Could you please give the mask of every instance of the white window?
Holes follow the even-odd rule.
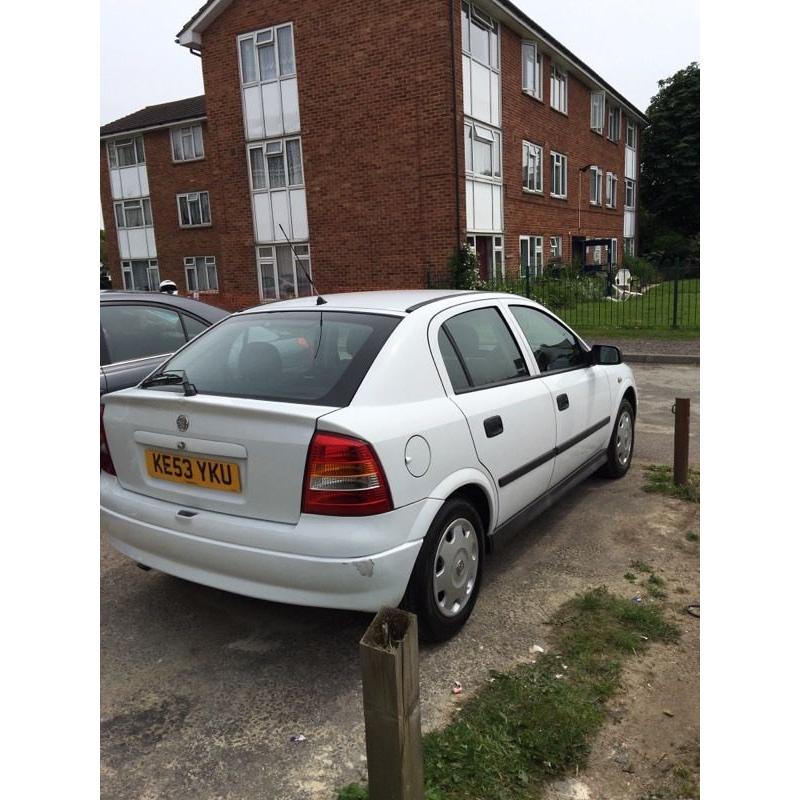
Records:
[[[474,177],[481,177],[498,180],[501,176],[501,150],[500,133],[478,123],[468,122],[465,125],[465,168],[467,173]]]
[[[563,251],[562,236],[550,236],[550,256],[552,262],[560,262],[563,258]]]
[[[616,176],[614,173],[608,172],[606,175],[606,206],[610,208],[616,208],[617,202],[617,185],[618,181]]]
[[[621,110],[619,106],[610,106],[608,113],[608,138],[614,142],[618,142],[620,138],[621,122]]]
[[[301,145],[299,137],[290,139],[268,141],[248,148],[251,183],[253,191],[300,186],[304,186]]]
[[[145,158],[143,140],[142,135],[123,139],[118,139],[107,142],[107,149],[110,168],[121,168],[145,163]]]
[[[257,251],[257,265],[260,293],[263,302],[267,302],[301,296],[308,296],[313,292],[307,276],[311,275],[309,244],[304,244],[295,244],[293,248],[287,245],[258,246]]]
[[[270,82],[295,75],[295,62],[292,25],[288,24],[282,26],[264,29],[239,37],[241,76],[242,84],[247,85]]]
[[[628,121],[626,131],[626,146],[627,146],[635,150],[637,146],[637,127],[635,123]]]
[[[605,103],[605,92],[591,92],[590,103],[590,126],[593,131],[602,134],[604,129]]]
[[[177,195],[179,219],[179,223],[180,227],[186,227],[207,226],[211,224],[211,219],[209,197],[209,193],[207,192],[197,192]]]
[[[160,281],[158,263],[157,259],[143,259],[139,260],[122,261],[123,285],[125,290],[150,291],[157,291],[159,286]]]
[[[539,193],[543,192],[543,149],[541,146],[527,142],[523,142],[523,186],[526,190]]]
[[[532,277],[541,276],[543,269],[543,236],[520,236],[520,276],[524,277],[529,274]]]
[[[603,247],[600,245],[595,245],[593,248],[593,265],[598,266],[602,264]]]
[[[542,56],[538,51],[537,44],[530,42],[522,42],[522,91],[540,100],[542,99]]]
[[[635,209],[635,181],[626,179],[625,182],[625,209]]]
[[[593,166],[589,170],[590,184],[590,189],[589,196],[590,204],[594,205],[598,205],[602,204],[602,186],[603,172],[599,167]]]
[[[551,195],[555,197],[566,198],[567,194],[567,157],[562,154],[551,151]]]
[[[216,261],[214,256],[194,256],[184,258],[184,264],[185,268],[187,289],[191,292],[214,292],[218,291]]]
[[[202,126],[200,124],[170,129],[171,133],[173,157],[173,161],[187,161],[201,159],[204,157],[204,152],[202,130]]]
[[[114,209],[117,229],[122,229],[139,228],[153,225],[151,206],[149,198],[142,198],[133,200],[114,202]]]
[[[495,70],[499,69],[498,44],[498,32],[497,23],[484,12],[468,3],[462,2],[462,50],[474,60]]]
[[[635,249],[634,241],[635,242],[634,238],[630,238],[626,237],[623,241],[624,249],[624,255],[632,257],[635,255],[634,249]]]
[[[612,237],[610,248],[610,264],[613,266],[617,265],[618,261],[617,260],[618,255],[617,248],[617,239]]]
[[[556,65],[552,65],[551,70],[550,93],[550,101],[551,107],[563,113],[567,114],[567,102],[568,82],[567,73],[558,68]]]

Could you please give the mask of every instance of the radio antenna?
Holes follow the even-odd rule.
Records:
[[[320,295],[313,281],[300,260],[292,243],[286,233],[282,225],[279,222],[279,227],[294,255],[296,264],[302,271],[308,282],[317,296],[317,305],[326,304],[327,301]]]

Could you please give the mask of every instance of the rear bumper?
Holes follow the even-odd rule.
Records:
[[[443,501],[426,499],[378,517],[350,518],[301,517],[297,525],[290,526],[202,511],[195,517],[184,520],[175,516],[182,507],[122,489],[115,478],[102,474],[101,479],[101,525],[115,549],[138,562],[171,575],[235,593],[285,603],[376,612],[382,605],[396,606],[402,599],[424,536]],[[384,544],[394,538],[393,546],[376,552],[352,553],[353,546],[363,547],[364,536],[377,526],[382,530],[377,539]],[[337,539],[342,556],[327,553],[337,544],[332,538]],[[292,551],[286,550],[291,539],[295,545]],[[330,527],[320,525],[330,519]]]

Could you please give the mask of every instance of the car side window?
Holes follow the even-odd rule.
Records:
[[[511,311],[519,324],[530,346],[540,371],[544,373],[587,365],[586,355],[575,336],[565,328],[547,315],[533,308],[525,306],[510,306]]]
[[[182,316],[188,340],[190,340],[205,330],[208,326],[204,323],[193,317],[187,314],[182,314]]]
[[[466,312],[451,318],[441,326],[447,340],[449,338],[451,352],[441,344],[442,338],[440,333],[440,346],[446,367],[455,391],[462,391],[468,388],[481,388],[528,376],[529,372],[519,347],[497,307],[489,307]],[[465,378],[468,386],[463,386]]]
[[[103,329],[111,363],[137,359],[155,355],[170,354],[185,344],[186,338],[179,314],[174,310],[138,304],[134,305],[105,305],[101,307],[101,325]]]

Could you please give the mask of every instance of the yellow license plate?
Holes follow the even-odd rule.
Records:
[[[217,490],[241,493],[240,473],[238,464],[232,462],[146,449],[145,454],[147,473],[152,478]]]

